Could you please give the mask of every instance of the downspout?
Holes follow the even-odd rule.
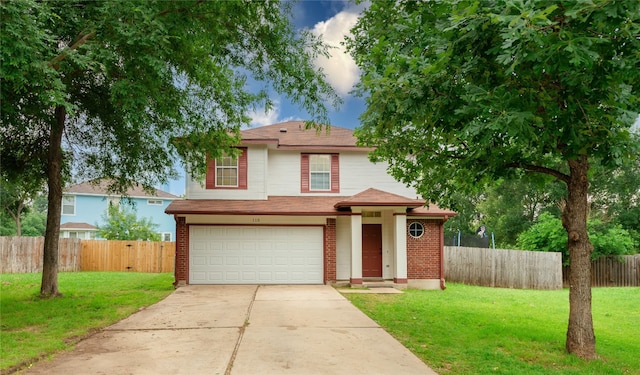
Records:
[[[444,218],[444,219],[439,229],[440,233],[440,286],[441,290],[445,290],[446,288],[444,273],[445,269],[444,268],[444,223],[448,220],[448,216],[446,214]]]

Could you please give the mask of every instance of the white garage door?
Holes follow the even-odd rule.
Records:
[[[252,227],[236,226],[191,226],[189,235],[190,249],[190,284],[323,284],[323,231],[321,227],[278,227],[256,226]]]

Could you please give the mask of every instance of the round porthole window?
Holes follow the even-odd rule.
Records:
[[[412,222],[409,226],[409,235],[414,238],[420,238],[424,233],[424,227],[421,223],[417,222]]]

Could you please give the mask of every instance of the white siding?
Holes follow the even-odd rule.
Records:
[[[375,164],[369,161],[367,152],[346,152],[340,154],[341,175],[340,176],[340,195],[350,196],[361,192],[369,188],[374,188],[383,191],[411,198],[417,198],[416,193],[414,189],[406,187],[405,185],[397,181],[387,173],[387,163],[379,163]]]
[[[367,152],[359,152],[353,151],[341,152],[339,157],[340,171],[340,193],[301,193],[301,151],[271,149],[261,146],[248,146],[248,190],[219,189],[213,190],[204,190],[204,185],[196,181],[188,180],[186,192],[187,199],[265,199],[269,196],[311,196],[316,195],[351,196],[359,193],[369,188],[373,188],[413,199],[417,197],[414,189],[409,188],[393,179],[387,172],[387,163],[381,163],[375,164],[369,161]]]
[[[341,152],[339,157],[340,171],[340,193],[301,193],[300,180],[301,180],[300,151],[290,151],[270,150],[269,163],[268,196],[301,196],[324,195],[351,196],[359,193],[369,188],[373,188],[395,194],[401,195],[410,198],[417,198],[415,190],[407,187],[393,179],[386,171],[387,163],[381,163],[375,164],[369,161],[367,152]]]
[[[269,158],[268,163],[269,173],[267,195],[284,196],[297,196],[301,195],[301,151],[291,151],[269,150]]]

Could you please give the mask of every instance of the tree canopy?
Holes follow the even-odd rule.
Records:
[[[568,235],[567,246],[570,254],[571,280],[569,326],[567,332],[567,350],[583,358],[595,358],[595,338],[591,314],[590,258],[593,248],[587,233],[589,171],[592,164],[615,166],[638,152],[638,145],[630,135],[629,129],[638,115],[640,79],[640,2],[606,0],[592,1],[440,0],[421,2],[401,1],[373,2],[353,29],[346,45],[362,71],[358,93],[366,98],[367,108],[361,118],[362,124],[356,133],[362,145],[376,148],[372,155],[374,160],[388,160],[393,175],[418,189],[424,197],[445,206],[453,203],[453,195],[474,193],[487,182],[523,171],[546,174],[566,184],[566,192],[562,223]]]
[[[63,179],[71,170],[81,180],[106,179],[114,181],[111,191],[123,193],[133,180],[147,187],[164,182],[175,173],[174,162],[179,155],[193,175],[205,175],[206,156],[215,157],[239,142],[240,127],[249,123],[248,110],[264,106],[269,109],[268,85],[301,106],[316,123],[328,123],[326,104],[337,104],[339,98],[313,64],[314,56],[327,53],[321,41],[308,32],[296,33],[290,21],[289,4],[276,1],[104,1],[51,1],[17,0],[0,2],[2,29],[0,33],[1,70],[0,93],[0,147],[3,166],[16,178],[44,178],[47,182],[49,200],[41,295],[57,295],[57,255]],[[249,76],[265,85],[254,90],[246,83]]]
[[[151,218],[138,218],[134,209],[128,207],[123,202],[120,205],[110,204],[102,217],[104,224],[98,226],[98,233],[100,237],[109,240],[130,240],[153,241],[161,241],[160,234],[156,232],[159,225],[154,223]]]

